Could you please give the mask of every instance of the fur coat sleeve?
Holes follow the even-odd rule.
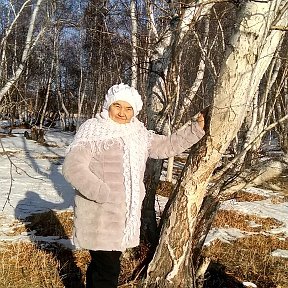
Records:
[[[109,186],[101,179],[94,174],[89,167],[89,162],[90,164],[92,158],[92,154],[89,147],[73,148],[67,155],[64,162],[62,171],[65,178],[76,190],[81,191],[81,194],[88,199],[99,203],[110,202],[111,198],[111,192]]]
[[[156,159],[163,159],[171,157],[180,154],[190,147],[196,143],[203,137],[205,133],[203,129],[201,129],[197,122],[192,122],[189,124],[184,126],[171,135],[168,136],[153,134],[149,151],[149,157]]]

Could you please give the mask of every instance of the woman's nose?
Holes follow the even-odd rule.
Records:
[[[120,109],[118,113],[119,116],[125,116],[124,109]]]

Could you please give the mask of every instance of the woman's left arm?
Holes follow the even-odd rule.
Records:
[[[163,159],[171,157],[180,154],[193,145],[199,141],[205,134],[203,129],[204,125],[204,119],[199,115],[196,122],[195,120],[189,124],[184,126],[171,135],[168,136],[153,134],[151,144],[149,151],[149,157],[156,159]]]

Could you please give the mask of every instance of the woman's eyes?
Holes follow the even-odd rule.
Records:
[[[127,111],[133,111],[133,107],[125,107],[124,109]],[[113,104],[114,107],[120,109],[123,107],[119,104]]]

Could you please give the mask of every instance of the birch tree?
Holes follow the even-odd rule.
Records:
[[[19,78],[24,69],[25,65],[26,62],[31,54],[32,50],[32,49],[37,42],[44,30],[40,29],[36,35],[34,35],[34,31],[36,19],[42,2],[44,0],[37,0],[30,20],[29,27],[27,32],[25,46],[23,50],[21,60],[16,70],[12,76],[8,79],[6,83],[0,90],[0,104],[2,101],[4,96]],[[16,15],[15,20],[11,25],[7,32],[9,34],[11,31],[15,22],[19,16],[19,15],[20,14]],[[22,12],[25,7],[30,1],[26,1],[23,5],[19,12],[20,13]],[[5,48],[6,38],[3,38],[3,43],[0,44],[4,45],[4,48],[3,52],[5,55]],[[3,66],[3,61],[2,64]]]
[[[5,72],[7,68],[6,60],[6,54],[7,42],[8,38],[17,22],[18,19],[23,11],[29,3],[32,0],[28,0],[24,2],[16,15],[14,15],[14,18],[10,25],[5,31],[4,36],[1,40],[0,45],[1,49],[1,53],[0,72],[0,80],[6,74]],[[11,18],[8,16],[13,12],[8,12],[7,18]],[[14,14],[16,13],[12,6],[12,8]],[[4,26],[2,29],[4,30]]]
[[[268,95],[272,96],[272,87],[275,82],[279,72],[281,62],[277,55],[275,55],[274,59],[272,59],[268,73],[266,82],[265,89],[258,89],[255,94],[253,98],[252,105],[252,115],[250,125],[248,130],[245,136],[245,140],[243,146],[244,151],[250,144],[251,147],[247,153],[243,153],[242,159],[237,163],[245,163],[245,165],[250,165],[254,155],[259,149],[263,138],[258,136],[270,123],[271,117],[271,113],[274,109],[275,103],[272,99],[269,102]]]
[[[147,124],[148,128],[160,133],[167,135],[170,128],[167,124],[172,122],[173,111],[177,110],[181,104],[179,102],[179,87],[180,63],[182,52],[184,48],[183,41],[199,17],[208,14],[214,4],[208,2],[203,6],[189,2],[187,4],[181,3],[176,4],[172,0],[167,7],[164,7],[168,12],[170,19],[166,28],[159,33],[155,24],[153,9],[149,5],[147,9],[149,15],[151,30],[155,38],[156,45],[154,45],[149,61],[149,71],[147,77]],[[156,220],[154,208],[156,190],[159,180],[162,167],[162,160],[149,160],[147,166],[147,189],[146,196],[144,200],[142,215],[143,215],[143,224],[145,237],[150,242],[155,244],[157,237],[155,233],[156,229]]]
[[[287,26],[288,16],[285,1],[274,0],[267,2],[251,1],[242,4],[237,15],[238,24],[231,38],[215,89],[213,104],[210,114],[210,120],[205,136],[189,159],[187,168],[183,173],[178,183],[166,212],[166,216],[161,230],[160,241],[153,259],[148,268],[145,287],[195,287],[195,278],[193,274],[192,263],[193,248],[192,244],[195,230],[197,216],[206,193],[208,182],[215,167],[231,141],[235,136],[244,119],[247,108],[256,92],[263,75],[271,61],[283,34],[283,31],[269,30],[275,18],[280,26]],[[281,20],[276,17],[282,12]],[[217,194],[215,190],[212,192]]]
[[[274,118],[278,119],[281,118],[281,119],[288,115],[288,64],[286,61],[286,65],[282,71],[282,76],[280,80],[280,84],[278,85],[283,89],[279,89],[276,90],[277,94],[276,103],[275,102],[276,111],[276,115],[279,116]],[[283,151],[287,154],[288,152],[288,121],[283,121],[276,127],[276,131],[278,132],[280,143],[280,145]],[[281,95],[280,92],[282,90],[283,92]]]
[[[131,24],[131,41],[132,51],[131,70],[131,86],[137,88],[137,61],[138,63],[137,54],[137,49],[136,51],[137,43],[137,26],[136,9],[136,5],[135,0],[131,0],[130,4]]]

